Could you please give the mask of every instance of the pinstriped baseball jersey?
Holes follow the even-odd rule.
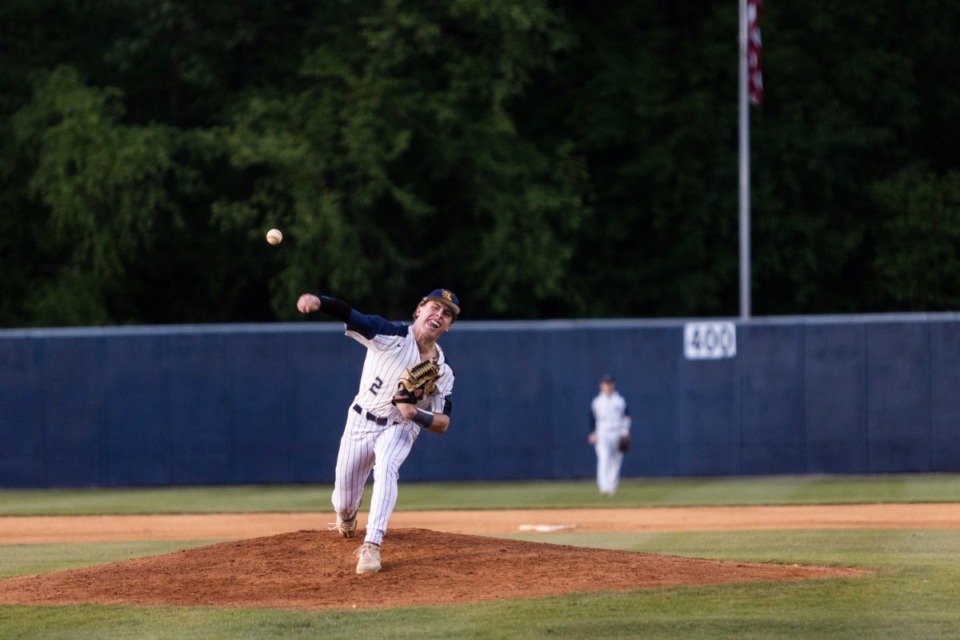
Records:
[[[419,363],[421,359],[418,346],[409,325],[401,322],[389,322],[378,316],[364,315],[352,309],[345,333],[368,348],[364,363],[358,391],[353,403],[375,415],[392,421],[401,419],[401,413],[391,402],[401,376],[406,369]],[[443,350],[436,344],[440,374],[436,382],[437,392],[420,400],[416,406],[433,412],[449,414],[452,407],[450,400],[455,378],[452,368],[447,364]]]

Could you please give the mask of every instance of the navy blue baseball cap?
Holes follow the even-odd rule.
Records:
[[[458,297],[451,291],[447,289],[436,289],[423,298],[422,302],[425,302],[429,300],[436,300],[452,309],[455,317],[459,315],[460,311],[460,305]]]

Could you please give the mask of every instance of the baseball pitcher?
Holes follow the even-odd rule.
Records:
[[[459,299],[447,289],[436,289],[423,298],[414,311],[412,325],[358,312],[340,299],[306,293],[298,298],[297,307],[302,314],[321,311],[345,324],[345,334],[365,346],[367,350],[358,390],[349,407],[338,454],[332,503],[337,515],[335,527],[344,538],[354,538],[357,527],[357,516],[364,487],[372,471],[374,483],[364,543],[357,549],[357,574],[375,573],[381,569],[380,547],[397,500],[399,470],[422,429],[440,433],[446,432],[450,423],[454,374],[437,342],[451,327],[460,312]]]

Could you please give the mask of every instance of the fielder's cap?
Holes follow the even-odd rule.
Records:
[[[603,383],[614,384],[614,380],[612,376],[608,374],[604,374],[601,378],[600,382]]]
[[[453,310],[455,316],[458,316],[460,312],[460,305],[458,297],[451,291],[447,289],[436,289],[423,298],[423,302],[430,300],[437,300],[449,307]]]

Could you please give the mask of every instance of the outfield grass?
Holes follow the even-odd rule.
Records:
[[[438,607],[415,607],[370,611],[318,612],[172,607],[63,606],[53,607],[0,606],[0,638],[8,638],[232,640],[242,638],[679,638],[863,639],[960,638],[960,531],[873,529],[606,534],[569,533],[514,535],[509,537],[583,546],[730,560],[822,564],[864,567],[875,571],[869,578],[644,590],[621,593],[576,594],[553,598]],[[774,478],[627,482],[617,499],[599,502],[591,483],[564,483],[403,485],[400,508],[503,508],[700,505],[947,501],[960,500],[958,476],[892,476],[875,478]],[[328,487],[243,487],[239,488],[106,491],[0,492],[0,514],[96,513],[142,513],[155,499],[165,512],[266,511],[306,511],[327,508]],[[204,543],[156,542],[0,546],[0,576],[33,573],[163,553]]]
[[[741,505],[839,504],[960,501],[960,475],[920,475],[854,476],[790,476],[731,478],[661,479],[624,479],[616,497],[600,499],[592,481],[491,482],[461,483],[401,483],[398,510],[465,509],[508,509],[658,507]],[[189,513],[330,512],[331,485],[281,485],[273,486],[177,487],[116,489],[0,490],[0,516]],[[364,504],[369,503],[369,485]]]

